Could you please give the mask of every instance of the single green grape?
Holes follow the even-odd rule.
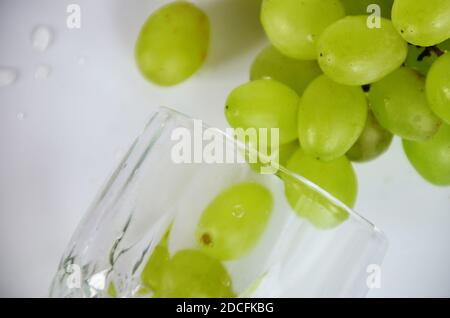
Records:
[[[345,16],[345,12],[343,7],[339,0],[323,0],[319,1],[315,0],[263,0],[261,10],[261,22],[266,33],[270,41],[279,51],[285,55],[295,59],[312,60],[316,58],[316,43],[318,38],[328,25]]]
[[[446,0],[429,0],[425,1],[413,0],[395,0],[392,10],[392,22],[397,30],[405,40],[412,44],[422,46],[430,46],[435,45],[444,41],[450,37],[450,1]]]
[[[426,93],[431,110],[446,123],[450,125],[450,53],[448,51],[438,59],[432,66],[426,79]]]
[[[295,91],[283,84],[277,81],[269,79],[261,79],[252,81],[237,87],[230,93],[227,99],[225,109],[225,114],[229,124],[234,128],[242,128],[244,129],[253,128],[257,129],[262,128],[274,128],[279,129],[279,143],[283,144],[291,142],[297,139],[297,123],[296,119],[299,101],[299,98]]]
[[[204,210],[196,229],[196,238],[199,246],[203,251],[216,258],[222,260],[229,260],[236,259],[248,253],[256,244],[263,233],[270,218],[273,206],[273,201],[271,192],[263,186],[254,182],[245,182],[234,185],[220,193]]]
[[[404,150],[409,160],[418,173],[425,179],[433,184],[442,186],[446,185],[450,185],[450,125],[443,124],[439,131],[429,140],[420,142],[414,141],[403,140],[403,144]]]
[[[210,29],[208,17],[198,8],[190,3],[182,1],[178,1],[166,5],[160,8],[151,15],[142,27],[136,43],[135,52],[136,61],[140,71],[147,79],[157,84],[164,86],[169,86],[177,84],[185,80],[198,70],[206,59],[208,50]]]
[[[176,253],[167,265],[166,269],[163,273],[161,279],[160,288],[157,296],[161,298],[228,298],[235,297],[232,287],[232,281],[225,267],[217,260],[198,250],[191,250],[182,250]]]
[[[394,0],[341,0],[344,7],[347,15],[364,15],[373,13],[367,11],[370,5],[375,4],[379,6],[381,11],[380,12],[382,17],[390,19],[391,15],[391,11]]]
[[[273,46],[269,46],[261,51],[256,57],[251,67],[250,76],[251,80],[268,78],[276,80],[288,86],[297,92],[300,97],[308,85],[312,80],[322,73],[316,61],[308,61],[292,59],[283,55],[277,50]]]
[[[325,74],[338,83],[349,85],[363,85],[371,83],[382,78],[396,69],[405,61],[408,49],[407,44],[396,31],[389,20],[381,18],[380,28],[369,28],[367,24],[368,16],[348,16],[329,26],[323,33],[318,42],[318,58],[319,64]]]
[[[335,197],[348,206],[353,207],[355,203],[357,194],[357,181],[355,173],[349,160],[344,156],[338,158],[332,161],[326,162],[321,161],[309,156],[300,148],[293,155],[288,161],[287,168],[317,185]],[[320,228],[329,228],[337,226],[348,218],[348,212],[342,207],[336,204],[319,192],[289,176],[283,176],[285,187],[285,193],[289,203],[299,216],[306,218],[313,224]]]
[[[365,96],[361,88],[339,84],[333,81],[323,74],[312,82],[305,91],[300,103],[298,114],[298,135],[301,146],[305,153],[324,161],[330,161],[344,155],[356,141],[363,130],[366,120],[368,107]]]
[[[155,247],[152,254],[148,260],[141,274],[141,279],[144,285],[152,290],[152,291],[157,292],[159,288],[160,280],[163,272],[168,263],[170,258],[170,254],[168,248],[168,240],[170,233],[170,228],[165,234],[161,240]]]
[[[372,110],[379,123],[386,129],[395,134],[405,139],[412,140],[425,140],[432,137],[439,129],[441,122],[438,117],[434,115],[429,106],[426,98],[425,89],[425,82],[424,78],[414,71],[405,67],[401,67],[381,80],[372,84],[368,96]]]
[[[374,159],[378,157],[384,153],[389,147],[391,143],[393,136],[390,132],[385,129],[380,125],[371,111],[369,111],[366,122],[365,127],[362,133],[359,137],[355,144],[349,150],[346,155],[351,161],[358,162],[366,162]]]

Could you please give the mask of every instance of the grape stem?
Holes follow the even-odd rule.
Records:
[[[444,53],[441,49],[436,46],[432,46],[428,47],[425,47],[421,54],[418,55],[417,59],[418,61],[422,61],[425,57],[432,57],[430,56],[434,53],[438,57],[444,54]]]

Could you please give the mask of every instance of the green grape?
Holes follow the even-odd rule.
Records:
[[[141,279],[144,285],[151,289],[154,292],[158,291],[161,277],[163,272],[169,261],[170,257],[168,246],[168,240],[170,233],[170,229],[169,229],[155,248],[152,254],[148,260],[141,274]]]
[[[335,159],[345,154],[356,141],[363,129],[366,121],[367,113],[367,104],[365,96],[360,87],[347,86],[334,82],[325,75],[321,75],[312,82],[305,91],[300,103],[298,114],[298,135],[302,149],[308,154],[323,161],[327,161]]]
[[[114,282],[112,281],[110,281],[110,282],[107,289],[107,293],[109,297],[113,298],[117,298],[117,293]]]
[[[312,60],[316,58],[316,42],[318,38],[328,25],[345,16],[345,12],[343,7],[339,0],[323,0],[319,1],[315,0],[263,0],[261,11],[261,21],[264,29],[270,41],[280,52],[289,57],[297,59]]]
[[[142,27],[136,43],[135,52],[135,57],[139,68],[142,74],[149,80],[157,84],[165,86],[169,86],[177,84],[188,78],[201,67],[206,58],[209,44],[209,36],[210,28],[207,16],[198,8],[192,4],[180,1],[171,3],[160,8],[151,15]]]
[[[328,162],[323,162],[307,155],[302,149],[298,149],[288,161],[287,168],[317,185],[350,207],[353,207],[356,200],[357,190],[357,182],[355,173],[349,160],[344,156],[340,157],[335,160]],[[289,203],[292,207],[300,216],[308,219],[311,223],[320,228],[328,228],[336,226],[348,218],[348,212],[342,207],[334,203],[329,199],[313,189],[289,176],[283,176],[285,184],[285,193]]]
[[[423,178],[436,185],[450,185],[450,125],[444,124],[436,134],[429,140],[420,142],[403,140],[403,144],[404,150],[409,160],[413,166]]]
[[[273,46],[269,46],[260,52],[256,57],[251,67],[250,76],[251,80],[269,78],[279,81],[296,91],[299,96],[301,96],[308,85],[313,79],[322,73],[316,61],[306,61],[293,59],[283,55],[277,50]]]
[[[168,264],[166,270],[162,273],[160,289],[156,297],[165,298],[227,298],[236,297],[233,292],[231,279],[225,267],[217,260],[198,250],[181,250],[175,254]]]
[[[259,173],[268,171],[272,171],[275,173],[278,171],[272,170],[262,170],[262,167],[267,167],[272,164],[273,165],[275,161],[280,165],[285,167],[289,158],[299,147],[298,139],[292,142],[287,144],[279,145],[278,149],[269,149],[267,157],[263,158],[259,155],[257,156],[256,161],[250,159],[255,157],[251,157],[249,151],[245,151],[245,158],[249,163],[250,166],[254,171]],[[278,169],[278,166],[274,166],[274,167]]]
[[[299,144],[298,140],[295,140],[295,141],[288,144],[282,145],[280,146],[279,151],[279,164],[283,166],[286,166],[288,161],[293,154],[299,149]]]
[[[450,51],[450,39],[447,40],[437,45],[438,48],[444,52],[446,52]]]
[[[444,41],[450,37],[450,1],[446,0],[395,0],[392,10],[392,21],[395,27],[405,40],[415,45],[424,46],[432,46]]]
[[[268,79],[262,80],[255,80],[242,85],[234,89],[228,96],[225,109],[225,114],[229,124],[235,128],[241,128],[245,129],[250,128],[268,128],[266,129],[275,128],[279,129],[279,140],[280,144],[288,143],[297,139],[297,125],[296,118],[299,100],[298,95],[291,89],[285,85],[274,80]]]
[[[450,124],[450,53],[447,53],[440,57],[432,66],[426,79],[426,93],[430,107],[435,114],[448,124]]]
[[[210,255],[221,260],[227,260],[236,259],[248,253],[255,245],[263,233],[270,218],[273,205],[272,193],[262,185],[252,182],[245,182],[233,186],[220,193],[204,210],[197,227],[196,232],[197,241],[201,249]]]
[[[379,5],[381,12],[381,16],[385,18],[390,19],[392,7],[394,0],[341,0],[344,7],[347,15],[362,15],[371,14],[371,12],[367,12],[368,7],[372,4],[375,4]]]
[[[426,99],[425,88],[425,80],[416,72],[405,67],[401,67],[381,80],[372,84],[368,96],[373,113],[379,122],[384,128],[397,135],[405,139],[412,140],[425,140],[431,137],[436,133],[442,123],[433,113],[430,108]]]
[[[371,111],[369,111],[366,122],[365,127],[362,133],[359,137],[355,144],[349,150],[346,155],[351,161],[358,162],[364,162],[369,161],[378,157],[386,151],[389,147],[391,143],[393,137],[391,133],[380,126],[376,119]]]
[[[371,83],[380,79],[390,73],[397,68],[405,61],[407,54],[407,44],[398,34],[389,20],[381,18],[380,28],[369,28],[367,24],[367,16],[347,16],[328,27],[323,33],[318,42],[318,49],[319,55],[318,60],[323,72],[336,82],[348,85],[362,85]]]

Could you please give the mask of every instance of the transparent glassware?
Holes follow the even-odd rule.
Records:
[[[272,192],[274,206],[270,220],[264,232],[254,248],[240,259],[223,262],[231,277],[233,291],[239,297],[364,297],[368,290],[368,280],[371,266],[380,266],[387,247],[387,239],[374,225],[307,180],[281,167],[277,175],[256,173],[247,163],[175,163],[172,156],[173,147],[177,141],[172,136],[174,129],[182,128],[194,136],[200,129],[195,120],[167,108],[160,108],[152,117],[141,134],[134,142],[118,167],[104,187],[79,225],[64,253],[51,287],[50,297],[152,297],[152,291],[143,284],[141,274],[147,261],[166,232],[171,227],[168,243],[170,255],[187,248],[196,248],[195,229],[202,212],[217,194],[234,184],[245,181],[259,182]],[[300,207],[307,210],[315,204],[319,204],[329,210],[344,211],[346,216],[344,221],[336,226],[325,228],[318,227],[296,213],[286,199],[284,180],[288,180],[315,197],[312,204],[310,200],[299,200]],[[224,148],[236,155],[242,154],[242,145],[218,130],[213,131],[223,137]],[[212,129],[202,125],[199,132]]]

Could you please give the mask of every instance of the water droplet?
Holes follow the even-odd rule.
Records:
[[[77,64],[81,66],[86,64],[87,60],[87,58],[83,56],[79,56],[81,57],[78,57]]]
[[[41,25],[36,27],[35,27],[32,32],[31,39],[33,48],[38,51],[41,52],[45,51],[49,46],[52,42],[53,36],[52,32],[50,28],[46,26]]]
[[[237,218],[241,218],[245,215],[245,211],[243,207],[241,206],[243,205],[235,205],[233,208],[232,215]]]
[[[0,68],[0,87],[6,86],[10,85],[14,83],[17,77],[17,72],[14,70],[10,68]]]
[[[19,121],[21,121],[25,119],[26,118],[26,114],[22,112],[18,112],[16,116]]]
[[[47,79],[49,76],[51,72],[51,67],[48,65],[40,65],[36,68],[34,76],[36,78],[34,79],[40,80]]]

